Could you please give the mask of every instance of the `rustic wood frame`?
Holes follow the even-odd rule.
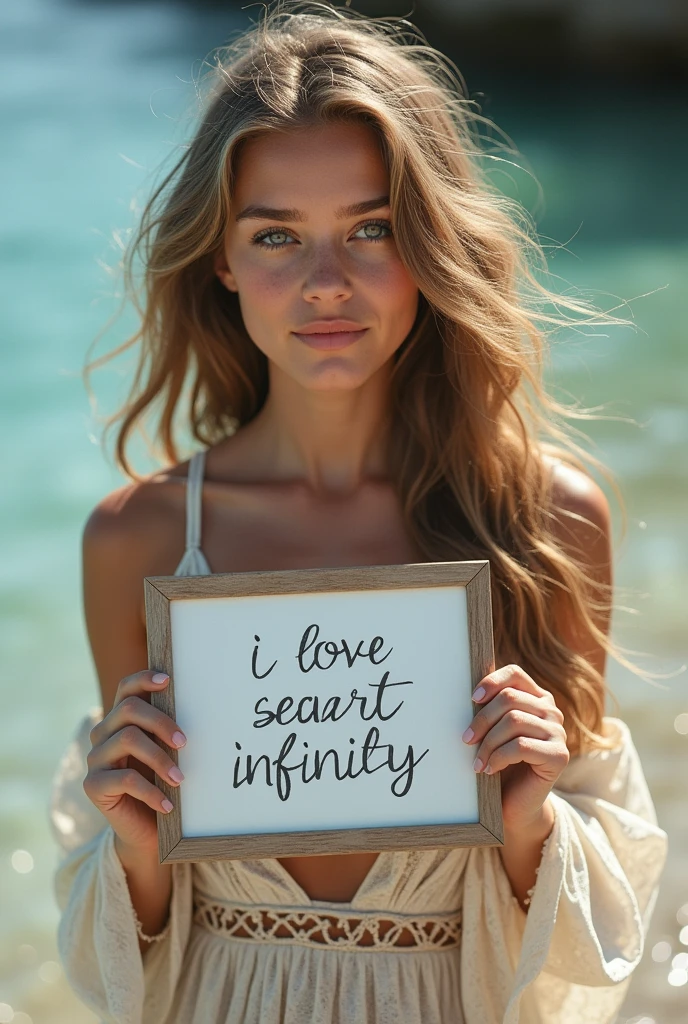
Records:
[[[163,692],[151,693],[152,704],[175,720],[174,669],[172,655],[170,603],[175,600],[333,592],[464,586],[466,590],[472,693],[482,677],[494,669],[494,658],[489,561],[483,560],[395,565],[215,574],[191,577],[161,576],[144,578],[149,668],[169,674],[170,682]],[[159,860],[165,862],[309,855],[422,848],[503,845],[500,775],[476,774],[479,819],[476,823],[372,827],[315,831],[191,837],[182,837],[180,790],[156,776],[156,784],[175,806],[168,814],[158,812]],[[177,751],[156,738],[160,746],[178,763]]]

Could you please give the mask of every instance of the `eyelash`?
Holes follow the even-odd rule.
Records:
[[[284,243],[277,245],[264,243],[264,239],[268,237],[272,234],[279,233],[294,237],[286,229],[279,227],[270,227],[272,228],[263,229],[251,238],[251,243],[263,248],[262,249],[275,251],[289,247]],[[380,242],[391,237],[391,224],[388,220],[380,219],[375,219],[366,221],[355,228],[354,233],[369,225],[377,225],[389,229],[389,235],[383,236],[377,238],[357,239],[372,242]]]

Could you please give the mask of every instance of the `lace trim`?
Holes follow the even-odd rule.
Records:
[[[142,924],[134,910],[134,917],[137,934],[138,934],[140,938],[149,943],[159,942],[165,939],[168,935],[171,929],[172,921],[172,917],[171,912],[165,927],[158,934],[150,936],[143,932]]]
[[[361,912],[314,909],[278,909],[274,907],[255,905],[244,906],[223,904],[196,891],[194,898],[194,921],[212,933],[231,939],[335,948],[341,950],[358,950],[364,948],[370,951],[395,949],[411,951],[454,948],[459,945],[461,934],[461,912],[429,915],[401,915],[388,912]]]
[[[527,907],[531,904],[535,891],[542,861],[549,842],[553,834],[554,830],[553,828],[544,841],[542,848],[540,861],[535,870],[536,879],[533,887],[527,890],[526,896],[523,900],[523,904]]]

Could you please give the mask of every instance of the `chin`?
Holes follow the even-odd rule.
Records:
[[[322,365],[308,373],[300,375],[300,382],[305,389],[315,391],[345,391],[357,389],[366,383],[368,379],[374,375],[375,370],[350,365],[343,365],[342,361],[333,361],[328,365]]]

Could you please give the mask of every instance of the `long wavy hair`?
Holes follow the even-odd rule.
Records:
[[[619,653],[598,623],[611,607],[611,588],[596,584],[554,534],[550,473],[541,456],[547,452],[580,469],[591,464],[605,471],[573,438],[581,435],[568,421],[585,413],[555,401],[542,384],[549,331],[586,324],[629,324],[581,300],[557,295],[538,280],[537,269],[547,270],[547,259],[526,210],[492,185],[483,166],[479,125],[487,122],[473,107],[458,69],[403,19],[370,20],[349,10],[310,3],[275,6],[254,26],[216,53],[204,78],[208,93],[195,135],[147,203],[123,261],[126,291],[140,314],[140,327],[124,344],[85,367],[87,384],[91,369],[136,344],[140,358],[128,400],[106,423],[105,434],[117,423],[116,463],[131,479],[139,479],[126,456],[130,437],[154,408],[160,411],[155,433],[164,464],[179,462],[176,417],[182,409],[194,440],[209,447],[257,416],[268,394],[268,362],[246,333],[236,295],[223,288],[214,271],[212,258],[221,245],[232,202],[236,155],[244,139],[340,120],[364,122],[376,133],[389,175],[392,224],[399,255],[420,288],[417,321],[394,358],[389,460],[409,533],[428,560],[490,559],[497,664],[518,663],[552,694],[564,713],[570,751],[608,745],[602,730],[606,688],[593,664],[562,641],[557,624],[572,615],[608,653]]]

